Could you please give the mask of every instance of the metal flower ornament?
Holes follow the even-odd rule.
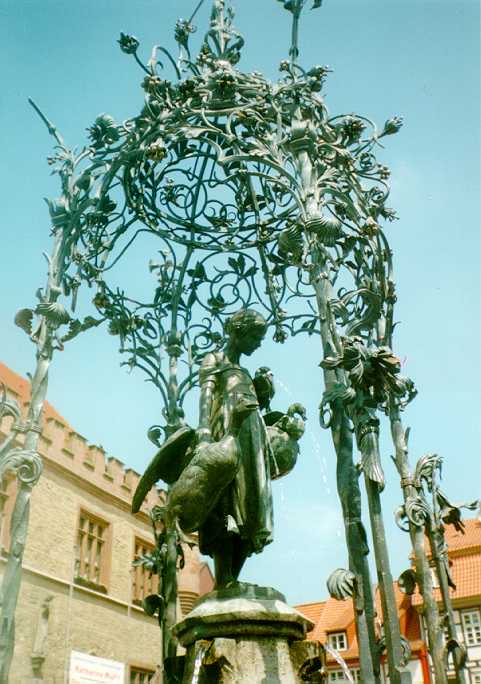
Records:
[[[350,570],[335,570],[327,586],[338,600],[353,596],[361,659],[361,681],[380,682],[380,650],[375,628],[375,613],[361,505],[360,472],[364,475],[382,603],[389,676],[393,684],[410,681],[410,675],[403,671],[406,653],[400,632],[383,523],[381,497],[385,477],[379,447],[380,413],[388,415],[407,512],[418,491],[409,471],[407,441],[400,415],[416,394],[412,381],[400,375],[400,362],[392,350],[396,295],[391,251],[384,229],[397,215],[389,205],[389,170],[375,156],[385,138],[400,131],[403,119],[393,116],[379,128],[363,115],[330,115],[322,91],[330,69],[318,65],[306,70],[299,63],[299,27],[303,10],[320,9],[322,0],[279,0],[292,17],[291,45],[274,84],[258,72],[246,73],[237,68],[245,41],[233,25],[234,13],[225,0],[213,0],[209,27],[197,56],[193,56],[189,41],[195,29],[192,21],[203,0],[189,20],[178,20],[174,33],[179,56],[155,45],[147,62],[142,59],[139,39],[123,33],[118,41],[121,51],[136,61],[142,74],[143,105],[139,113],[121,124],[103,113],[88,128],[89,144],[76,156],[66,149],[54,128],[35,106],[59,146],[51,162],[61,179],[62,195],[48,204],[55,234],[61,236],[50,265],[53,281],[35,309],[22,311],[17,322],[38,340],[42,333],[29,326],[36,315],[48,336],[49,354],[77,333],[106,320],[109,333],[117,337],[125,366],[142,370],[160,392],[162,424],[149,429],[149,437],[158,446],[184,425],[183,401],[198,382],[199,365],[208,352],[220,352],[226,320],[240,309],[257,308],[277,343],[304,334],[320,337],[322,377],[320,424],[332,432]],[[421,530],[414,512],[407,517],[427,611],[429,640],[437,682],[445,682],[445,669],[435,644],[439,622],[431,586],[424,572],[428,562]],[[169,521],[163,542],[163,566],[174,568],[163,584],[174,610],[165,609],[163,625],[166,640],[175,620],[175,569],[177,562],[177,532]],[[117,269],[136,248],[144,250],[151,284],[128,291]],[[91,289],[96,314],[83,320],[73,318],[58,301],[61,293],[75,295],[81,282]],[[360,468],[354,462],[354,436],[361,455]]]

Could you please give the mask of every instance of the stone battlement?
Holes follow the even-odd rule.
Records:
[[[73,429],[48,402],[45,402],[43,415],[42,430],[38,447],[40,455],[44,458],[46,467],[50,463],[60,467],[76,476],[101,489],[106,493],[130,504],[141,475],[114,456],[107,455],[103,447],[88,443],[87,439]],[[7,391],[7,397],[18,402],[25,417],[30,391],[30,383],[0,362],[0,379]],[[146,512],[164,499],[164,490],[154,488],[148,494],[141,510]],[[0,428],[0,442],[3,442],[9,433],[13,420],[7,417],[2,421]]]
[[[44,424],[39,446],[39,451],[44,458],[51,460],[66,468],[77,475],[107,491],[111,494],[130,503],[141,476],[141,475],[114,456],[109,456],[101,446],[91,444],[81,435],[53,417],[46,417]],[[143,509],[147,510],[159,504],[159,491],[153,489],[146,498]]]

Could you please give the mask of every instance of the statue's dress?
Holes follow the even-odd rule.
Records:
[[[265,425],[259,410],[254,410],[244,420],[239,430],[240,458],[238,469],[233,481],[226,488],[215,507],[199,531],[199,546],[202,553],[212,556],[214,549],[222,547],[222,542],[228,535],[237,534],[244,541],[246,554],[259,553],[273,538],[273,510],[269,464],[272,458],[271,449]],[[213,399],[209,423],[214,441],[218,441],[228,432],[236,399],[241,394],[257,401],[255,390],[250,376],[247,370],[229,361],[222,351],[214,354],[210,354],[205,358],[200,371],[200,381],[201,389],[208,382],[213,384]]]

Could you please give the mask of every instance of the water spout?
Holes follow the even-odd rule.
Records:
[[[346,663],[339,653],[334,649],[326,643],[323,645],[326,652],[334,658],[340,666],[343,672],[344,676],[346,680],[350,684],[355,684],[353,677]]]
[[[211,644],[209,643],[207,644],[199,644],[198,646],[197,653],[195,658],[193,671],[192,675],[191,684],[199,684],[200,673],[204,658]]]

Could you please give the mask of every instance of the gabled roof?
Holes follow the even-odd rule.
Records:
[[[310,620],[316,625],[326,604],[325,600],[324,602],[317,602],[302,604],[296,606],[297,610]]]
[[[346,632],[348,649],[341,652],[343,659],[355,666],[359,656],[359,652],[355,626],[354,610],[352,600],[339,601],[331,598],[322,602],[304,604],[296,606],[298,610],[315,623],[315,627],[308,635],[308,639],[326,642],[330,633],[337,632]],[[396,602],[400,620],[401,632],[411,643],[412,652],[418,651],[424,646],[421,638],[419,620],[416,612],[411,603],[411,598],[401,592],[396,581],[394,586]],[[382,612],[379,591],[376,589],[375,601],[377,614],[379,618],[379,626],[382,621]],[[327,661],[328,665],[335,665],[335,660],[328,656]]]
[[[464,519],[465,533],[457,532],[453,526],[446,527],[446,536],[453,580],[457,586],[456,591],[450,590],[451,599],[458,602],[481,597],[481,519]],[[342,651],[342,656],[346,661],[358,659],[358,649],[352,600],[338,601],[331,598],[325,601],[304,604],[297,606],[298,610],[315,623],[315,627],[308,635],[308,639],[326,641],[329,633],[346,631],[348,643],[348,651]],[[396,581],[394,585],[396,602],[400,621],[401,632],[410,642],[413,653],[424,647],[421,637],[419,619],[414,607],[422,604],[422,597],[418,592],[411,597],[401,592]],[[382,614],[379,591],[376,590],[375,602],[380,625],[382,621]],[[440,591],[435,589],[436,600],[441,601]],[[328,657],[328,664],[333,665],[335,661]]]
[[[355,627],[353,604],[352,600],[340,601],[330,598],[325,604],[319,620],[314,629],[309,636],[310,639],[326,642],[328,638],[328,634],[335,632],[346,632],[348,649],[342,652],[342,657],[346,660],[358,658],[358,648],[357,637]],[[335,662],[332,658],[328,657],[328,663]]]

